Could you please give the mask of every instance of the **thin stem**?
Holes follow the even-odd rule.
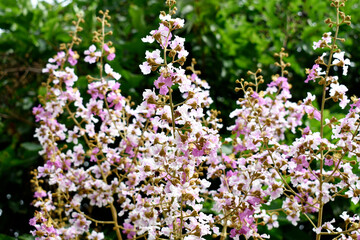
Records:
[[[316,225],[314,223],[306,213],[303,213],[303,214],[309,221],[314,228],[316,228]]]
[[[122,238],[119,228],[122,228],[118,225],[117,218],[117,213],[116,209],[113,204],[114,203],[110,203],[110,206],[112,217],[114,221],[114,226],[118,240],[122,240]]]
[[[219,240],[225,240],[227,236],[227,221],[228,221],[226,217],[224,220],[224,224],[221,235],[221,239]],[[226,215],[226,213],[223,214]]]
[[[87,215],[77,208],[72,208],[76,211],[82,215],[89,220],[95,223],[96,224],[114,224],[114,222],[112,221],[107,221],[97,220]]]
[[[325,80],[323,84],[322,98],[321,107],[321,123],[320,134],[321,138],[323,138],[324,132],[324,111],[325,107],[326,95],[327,84],[326,79],[328,78],[330,70],[332,58],[334,51],[338,34],[339,28],[339,6],[335,9],[337,10],[336,23],[336,30],[333,43],[332,44],[329,58],[326,71]],[[324,179],[323,179],[324,157],[324,152],[322,149],[321,154],[320,164],[319,189],[320,193],[319,196],[319,208],[318,221],[317,226],[318,228],[322,226],[323,210],[324,204],[322,199],[323,197],[323,192],[322,194]],[[320,240],[321,238],[321,234],[317,234],[316,236],[316,240]]]
[[[347,230],[340,232],[322,232],[318,234],[322,235],[337,235],[350,233],[350,232],[359,230],[359,228],[353,227],[355,228],[351,228]]]
[[[183,211],[183,196],[181,196],[181,200],[180,205],[181,203],[180,210],[180,221],[181,223],[179,231],[180,233],[180,240],[183,240],[182,227],[183,229],[183,218],[184,220]]]

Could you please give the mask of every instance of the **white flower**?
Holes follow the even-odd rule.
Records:
[[[119,80],[121,77],[122,76],[118,73],[113,71],[113,70],[110,65],[106,63],[105,66],[105,73],[114,78],[117,80]]]
[[[333,62],[331,63],[337,65],[341,67],[343,67],[343,75],[345,75],[346,76],[348,71],[348,67],[350,64],[351,63],[349,59],[345,59],[344,56],[345,52],[342,52],[338,53],[334,53],[333,56],[335,58]]]
[[[144,61],[146,62],[142,62],[144,63],[140,65],[139,66],[143,74],[146,75],[151,73],[151,66],[147,63],[149,62]]]
[[[170,21],[171,20],[171,16],[168,14],[164,16],[165,15],[160,14],[159,17],[161,21]]]
[[[150,35],[148,35],[144,38],[142,38],[140,39],[144,42],[153,43],[154,41],[154,37]]]
[[[340,216],[344,221],[347,221],[350,217],[345,210]]]
[[[322,229],[322,227],[317,227],[319,228],[313,228],[313,230],[316,234],[320,234]]]
[[[95,232],[97,231],[92,231],[91,235],[88,236],[88,239],[95,240],[100,240],[104,239],[104,235],[101,231],[101,233]]]
[[[164,61],[162,57],[161,58],[161,53],[159,49],[156,49],[156,50],[152,52],[148,51],[146,51],[145,56],[146,54],[146,59],[150,59],[148,58],[154,59],[154,61],[158,64],[162,64]]]

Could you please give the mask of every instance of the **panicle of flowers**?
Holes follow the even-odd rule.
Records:
[[[77,77],[74,68],[66,66],[65,59],[69,59],[70,66],[75,66],[79,57],[74,55],[73,47],[81,42],[77,35],[82,28],[78,26],[83,20],[80,16],[75,26],[76,31],[72,32],[73,40],[70,44],[62,44],[61,48],[66,54],[58,54],[57,62],[62,62],[57,68],[48,64],[45,71],[49,73],[49,78],[46,85],[47,93],[41,100],[42,105],[33,109],[36,119],[40,124],[35,134],[44,149],[39,153],[44,156],[45,164],[37,169],[33,182],[35,186],[35,195],[34,206],[40,209],[29,223],[37,229],[31,233],[39,239],[47,239],[52,236],[56,239],[74,239],[87,234],[89,239],[104,239],[104,233],[93,231],[89,234],[92,223],[98,224],[103,223],[113,225],[119,239],[121,239],[120,228],[117,221],[117,213],[114,203],[114,193],[121,197],[120,183],[131,170],[134,155],[128,154],[135,149],[129,150],[133,133],[129,133],[127,127],[136,124],[136,113],[130,106],[130,99],[122,96],[119,89],[120,84],[113,79],[119,80],[121,76],[111,68],[109,64],[104,64],[104,59],[109,53],[104,47],[100,52],[95,52],[95,45],[91,46],[89,52],[85,51],[85,62],[98,61],[98,76],[87,76],[89,83],[87,92],[90,96],[89,101],[84,100],[80,91],[76,86]],[[108,41],[105,45],[105,36],[110,35],[104,27],[108,26],[108,12],[99,11],[102,17],[98,19],[101,24],[101,29],[95,35],[94,43],[102,46],[111,45]],[[93,207],[106,207],[112,220],[107,222],[98,220],[89,216]],[[42,188],[49,184],[54,191],[45,192]],[[62,124],[67,119],[72,119],[72,124]],[[134,121],[130,122],[131,115],[135,116]],[[86,201],[90,207],[83,208]],[[54,61],[50,59],[50,64]]]
[[[286,170],[288,162],[286,155],[290,148],[284,143],[286,130],[295,134],[296,127],[302,125],[303,110],[302,106],[289,100],[291,96],[290,91],[291,86],[287,81],[285,67],[291,65],[282,60],[287,56],[283,48],[277,56],[281,59],[276,65],[281,67],[283,74],[273,76],[272,81],[264,91],[260,91],[260,86],[264,81],[260,68],[255,72],[248,71],[248,74],[253,77],[253,83],[242,79],[236,82],[241,85],[234,90],[243,92],[244,96],[237,101],[238,108],[229,115],[235,119],[235,125],[228,128],[235,137],[227,139],[225,143],[231,143],[233,147],[233,153],[229,156],[223,155],[222,162],[208,171],[213,173],[213,177],[220,176],[221,182],[219,189],[211,192],[215,201],[214,210],[220,212],[216,219],[223,227],[223,234],[230,228],[230,237],[234,238],[243,235],[247,238],[264,239],[270,236],[258,233],[258,225],[268,225],[269,229],[278,226],[277,217],[278,213],[270,209],[266,210],[261,207],[265,205],[270,205],[273,200],[277,199],[290,189],[281,180],[286,177],[281,173]],[[289,201],[294,210],[294,203]],[[298,215],[295,213],[295,220]]]
[[[329,101],[340,102],[340,107],[345,109],[350,101],[346,95],[348,89],[343,85],[339,83],[339,77],[330,75],[330,69],[335,66],[343,68],[343,75],[346,75],[347,68],[350,64],[349,60],[344,58],[344,53],[339,48],[337,42],[346,40],[338,37],[340,24],[350,24],[350,17],[339,9],[344,6],[346,1],[339,1],[333,0],[331,6],[335,8],[337,13],[336,20],[327,19],[325,22],[331,27],[336,27],[335,34],[326,33],[319,47],[331,49],[329,54],[323,53],[316,61],[311,70],[307,70],[308,77],[305,82],[312,80],[317,82],[323,89],[319,110],[312,104],[315,99],[314,95],[308,93],[302,104],[305,113],[307,113],[309,118],[314,118],[320,122],[320,130],[312,131],[309,126],[302,130],[302,136],[296,139],[289,145],[287,151],[283,155],[287,162],[286,167],[279,168],[284,177],[291,176],[288,186],[283,182],[292,195],[286,195],[283,204],[283,208],[289,219],[295,226],[302,215],[307,218],[314,227],[316,239],[320,239],[322,235],[333,235],[343,239],[349,239],[354,235],[359,234],[359,227],[354,228],[350,231],[334,230],[338,228],[332,226],[333,221],[323,223],[323,217],[324,205],[340,197],[350,198],[352,202],[358,203],[357,193],[358,189],[357,182],[359,178],[354,171],[354,165],[358,160],[359,145],[356,140],[358,133],[359,120],[356,112],[358,107],[355,102],[347,115],[342,119],[331,118],[325,120],[325,103]],[[312,221],[308,215],[317,213],[317,223]],[[331,136],[326,139],[325,134],[326,133]]]
[[[138,150],[141,154],[134,172],[131,176],[131,183],[126,183],[128,187],[128,196],[122,200],[120,216],[126,216],[123,233],[129,238],[134,238],[146,234],[148,239],[157,239],[161,237],[172,239],[203,239],[204,236],[212,234],[211,225],[213,221],[213,216],[201,212],[205,200],[203,196],[210,184],[203,172],[208,168],[204,165],[217,161],[217,151],[220,145],[217,129],[221,124],[217,118],[218,112],[207,110],[212,102],[209,93],[209,85],[198,77],[199,72],[194,69],[195,61],[193,59],[190,67],[191,75],[186,75],[182,66],[186,60],[187,52],[184,48],[184,40],[175,35],[173,31],[182,27],[183,20],[171,17],[176,13],[175,1],[167,1],[169,14],[162,12],[160,16],[161,23],[158,30],[151,31],[151,35],[143,39],[144,42],[157,42],[161,48],[145,54],[147,61],[139,66],[143,73],[147,74],[152,71],[160,73],[154,84],[159,93],[154,90],[146,90],[143,94],[144,101],[137,108],[143,118],[143,147]],[[175,96],[183,100],[175,102]],[[177,91],[174,90],[173,86],[177,86]]]
[[[94,32],[93,43],[81,57],[74,49],[81,41],[79,37],[81,16],[75,24],[71,43],[61,45],[60,50],[49,62],[43,72],[48,73],[47,93],[40,98],[41,105],[32,109],[39,126],[34,133],[42,146],[40,153],[46,162],[33,171],[34,200],[33,205],[38,209],[28,223],[34,228],[31,232],[38,239],[104,239],[107,226],[115,232],[118,239],[204,239],[209,236],[218,237],[265,239],[271,237],[259,231],[259,226],[265,226],[269,229],[279,227],[278,216],[283,216],[295,226],[303,217],[309,221],[318,240],[324,235],[332,235],[339,239],[354,239],[360,237],[359,216],[344,212],[336,219],[323,219],[324,205],[343,196],[357,205],[360,199],[360,180],[355,170],[360,159],[360,102],[356,97],[348,98],[346,94],[348,90],[340,81],[338,76],[331,76],[330,68],[341,67],[345,76],[350,62],[336,44],[344,39],[338,37],[340,24],[350,24],[351,19],[340,10],[346,0],[330,0],[337,13],[337,19],[324,21],[331,27],[336,27],[335,33],[325,33],[320,41],[314,44],[314,48],[330,49],[329,55],[323,53],[308,70],[305,82],[314,81],[323,87],[320,108],[315,105],[316,96],[309,92],[303,101],[292,102],[286,67],[291,65],[283,60],[288,56],[284,49],[274,55],[280,59],[274,64],[281,68],[281,74],[272,76],[272,81],[266,85],[260,69],[247,73],[252,80],[236,80],[239,86],[234,90],[243,94],[237,101],[238,108],[229,115],[236,120],[228,129],[233,135],[222,142],[218,132],[222,125],[220,111],[209,109],[212,103],[208,82],[200,79],[194,58],[188,67],[183,68],[189,54],[184,45],[185,39],[176,35],[175,31],[184,27],[184,20],[176,17],[176,0],[166,0],[168,12],[161,12],[159,27],[143,38],[143,42],[159,44],[157,49],[145,52],[145,60],[139,67],[144,76],[154,72],[158,74],[154,87],[143,92],[143,101],[135,107],[130,97],[122,96],[120,89],[120,75],[109,64],[115,57],[115,49],[106,37],[111,35],[108,12],[100,11],[100,28]],[[86,76],[88,83],[86,92],[76,88],[78,78],[75,66],[82,60],[97,67],[98,74]],[[338,103],[342,109],[350,109],[344,118],[325,119],[325,103],[331,100]],[[304,125],[306,113],[308,119],[314,118],[320,126],[320,130]],[[206,202],[212,202],[211,213],[202,211]],[[282,203],[281,208],[274,207],[274,200]],[[101,210],[101,221],[99,216],[94,209]],[[231,153],[224,151],[231,145]]]

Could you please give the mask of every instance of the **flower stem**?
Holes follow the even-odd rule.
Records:
[[[323,84],[322,99],[321,106],[321,122],[320,135],[322,139],[324,135],[324,113],[326,97],[327,84],[326,79],[328,78],[331,65],[332,58],[334,51],[338,34],[339,28],[339,6],[337,6],[336,26],[336,30],[333,43],[332,44],[330,54],[328,61],[325,78],[325,80]],[[318,221],[317,226],[319,229],[322,225],[323,211],[324,204],[322,199],[323,197],[323,185],[324,181],[323,177],[324,157],[324,152],[322,149],[321,154],[320,164],[319,189],[320,192],[319,197],[319,205]],[[320,240],[321,239],[321,235],[319,232],[316,236],[316,240]]]

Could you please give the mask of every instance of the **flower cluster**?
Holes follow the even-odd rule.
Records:
[[[32,109],[39,126],[34,133],[42,146],[40,153],[46,162],[33,172],[34,206],[38,209],[29,223],[34,228],[31,232],[38,239],[105,239],[107,230],[114,230],[117,239],[176,239],[193,240],[219,237],[264,239],[271,237],[259,231],[261,225],[270,229],[279,227],[279,215],[295,225],[304,218],[309,221],[318,240],[324,235],[332,235],[339,239],[360,239],[360,217],[346,212],[333,219],[323,219],[324,205],[341,197],[347,198],[356,205],[360,199],[360,179],[356,172],[360,155],[360,101],[354,97],[350,101],[346,94],[348,89],[339,82],[339,76],[330,76],[330,67],[342,67],[345,76],[350,62],[336,44],[340,25],[351,20],[340,9],[344,4],[344,0],[333,0],[332,5],[338,12],[336,21],[326,20],[328,24],[336,27],[336,34],[326,33],[320,41],[314,44],[314,48],[330,49],[329,58],[324,52],[308,72],[305,82],[314,81],[323,87],[320,109],[315,102],[315,95],[308,93],[305,99],[296,103],[291,100],[291,86],[285,68],[291,66],[283,60],[288,56],[283,49],[275,56],[281,58],[275,65],[281,67],[281,75],[274,75],[271,82],[263,87],[265,81],[260,68],[255,72],[248,71],[252,81],[238,80],[236,91],[243,94],[237,101],[238,108],[229,115],[236,120],[234,125],[227,128],[232,136],[222,140],[218,132],[222,126],[218,111],[209,108],[212,103],[209,84],[200,78],[193,59],[187,68],[183,68],[189,54],[184,45],[185,39],[177,36],[175,31],[184,27],[184,19],[175,18],[175,0],[166,0],[169,13],[161,12],[159,27],[141,40],[146,43],[157,44],[158,49],[145,52],[145,61],[138,66],[144,75],[157,74],[153,89],[145,89],[141,103],[135,106],[130,97],[121,94],[119,81],[122,76],[112,68],[110,62],[115,59],[115,48],[106,40],[109,15],[101,10],[98,19],[102,27],[95,32],[93,45],[80,56],[74,49],[82,41],[77,37],[82,19],[77,20],[71,43],[62,45],[61,51],[51,58],[43,71],[49,74],[46,94],[40,98],[42,104]],[[86,76],[89,82],[85,91],[77,88],[77,77],[75,68],[80,60],[97,66],[98,74]],[[343,118],[325,119],[325,103],[330,101],[339,102],[341,109],[350,109]],[[305,119],[314,119],[321,129],[307,125]]]
[[[284,76],[274,76],[272,81],[267,87],[265,91],[258,91],[259,87],[264,81],[259,71],[248,73],[253,76],[255,84],[242,79],[236,82],[242,85],[235,90],[244,92],[244,97],[238,100],[239,108],[231,113],[230,117],[236,117],[235,125],[228,128],[236,136],[232,139],[226,139],[233,147],[233,154],[229,156],[224,155],[222,163],[217,165],[213,175],[220,175],[221,183],[218,190],[212,192],[215,202],[214,209],[222,213],[218,216],[223,221],[222,225],[233,228],[230,232],[230,237],[243,235],[247,237],[268,238],[268,236],[258,234],[257,227],[261,220],[271,228],[278,225],[276,212],[263,210],[263,204],[270,205],[272,201],[282,196],[286,187],[282,181],[283,176],[281,172],[285,170],[289,162],[286,153],[290,150],[286,144],[281,144],[285,139],[285,131],[295,133],[295,128],[302,124],[303,107],[296,103],[291,102],[290,85]],[[297,218],[298,210],[289,220],[293,221]],[[288,202],[294,210],[293,202]],[[284,57],[285,53],[281,52],[279,56]]]

